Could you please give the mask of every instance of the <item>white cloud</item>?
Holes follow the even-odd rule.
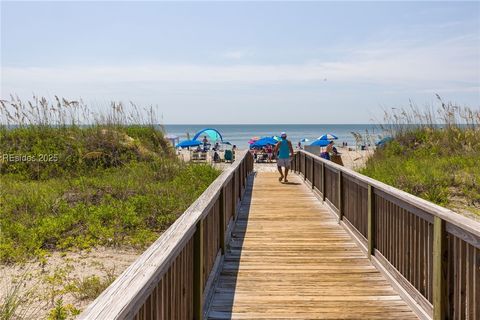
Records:
[[[229,59],[235,60],[239,60],[247,57],[251,57],[252,56],[252,52],[248,50],[231,50],[233,51],[228,51],[220,55],[223,57]]]
[[[477,88],[480,82],[480,50],[478,46],[478,35],[449,39],[441,43],[433,44],[403,43],[399,44],[385,43],[367,45],[361,48],[349,49],[350,55],[336,61],[318,61],[295,64],[263,65],[252,64],[212,65],[195,65],[191,64],[161,65],[157,64],[147,65],[89,66],[74,66],[49,68],[43,67],[2,67],[2,93],[27,89],[31,92],[44,88],[52,90],[59,87],[72,89],[82,84],[117,87],[124,91],[136,84],[149,83],[190,83],[207,84],[223,82],[244,84],[289,82],[321,81],[327,78],[329,82],[366,83],[373,85],[407,86],[415,90],[431,90],[431,88],[439,88],[445,90],[469,91],[473,88]],[[246,55],[241,51],[231,51],[230,56],[236,59]]]

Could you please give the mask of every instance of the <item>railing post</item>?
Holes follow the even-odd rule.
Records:
[[[436,215],[434,218],[433,253],[433,320],[442,320],[447,319],[447,314],[446,309],[448,298],[446,287],[447,269],[447,250],[445,226],[445,221]]]
[[[304,181],[308,180],[307,179],[307,169],[306,164],[307,160],[307,156],[304,152],[303,156],[304,154]]]
[[[239,167],[237,172],[238,176],[238,193],[236,199],[236,208],[238,204],[242,194],[242,182],[241,171],[241,167]]]
[[[299,173],[299,166],[298,164],[299,152],[298,152],[294,154],[294,165],[296,173]]]
[[[325,187],[326,182],[325,173],[325,164],[326,163],[322,162],[321,171],[322,169],[322,179],[321,183],[322,195],[322,201],[325,201],[326,198],[325,193],[326,185]]]
[[[225,254],[225,228],[226,208],[226,200],[225,193],[226,189],[225,186],[223,186],[220,193],[219,202],[220,204],[219,221],[220,228],[219,233],[220,242],[221,254]]]
[[[240,177],[240,194],[239,198],[242,198],[243,194],[244,186],[244,162],[242,161],[240,165],[239,171]]]
[[[368,207],[367,211],[368,217],[367,215],[368,231],[367,236],[368,240],[367,251],[369,259],[370,259],[374,251],[375,241],[375,231],[374,210],[374,198],[373,187],[370,185],[368,185]]]
[[[203,262],[204,256],[203,247],[203,235],[204,231],[203,224],[203,219],[197,223],[196,230],[194,234],[194,250],[193,273],[194,271],[193,280],[193,302],[194,320],[202,320],[203,316],[203,312],[202,308],[203,302]]]
[[[300,154],[298,151],[295,155],[295,165],[297,173],[299,173],[299,160]]]
[[[298,172],[296,170],[296,160],[295,162],[296,157],[296,153],[294,151],[294,154],[292,156],[291,167],[294,173]]]
[[[314,171],[315,165],[315,161],[313,157],[312,159],[312,175],[311,179],[312,189],[315,189],[315,169]]]
[[[237,186],[236,179],[236,173],[234,170],[232,177],[231,184],[232,182],[232,217],[235,222],[236,219],[236,190]]]
[[[342,200],[342,172],[340,171],[339,170],[337,175],[338,177],[338,205],[339,221],[343,219],[343,215]]]

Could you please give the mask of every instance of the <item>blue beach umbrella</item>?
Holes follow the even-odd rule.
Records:
[[[329,134],[325,134],[319,137],[318,140],[334,140],[338,139],[338,137],[332,134],[328,133]]]
[[[260,139],[251,144],[250,148],[261,148],[267,146],[268,144],[272,145],[276,145],[278,141],[276,140],[272,137],[264,137]]]
[[[186,148],[189,147],[193,147],[197,146],[202,145],[202,142],[201,142],[197,140],[186,140],[177,144],[176,147]]]
[[[310,146],[316,146],[323,147],[327,146],[330,142],[331,141],[323,139],[319,139],[310,144]]]

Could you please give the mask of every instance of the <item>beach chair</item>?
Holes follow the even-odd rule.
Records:
[[[191,160],[194,161],[199,161],[200,157],[200,153],[198,152],[194,152],[193,151]]]
[[[206,163],[207,159],[207,152],[201,152],[199,156],[199,161],[205,161]]]
[[[268,154],[266,153],[262,153],[264,152],[258,154],[258,162],[267,162],[268,158]]]
[[[341,155],[337,154],[339,155],[332,155],[331,157],[331,161],[339,165],[344,166],[341,156]]]

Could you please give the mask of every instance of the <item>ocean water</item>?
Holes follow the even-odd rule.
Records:
[[[179,136],[181,141],[187,139],[187,132],[192,139],[195,133],[205,128],[215,128],[221,133],[224,141],[228,141],[240,148],[244,148],[248,147],[248,142],[252,137],[256,136],[260,137],[276,135],[280,135],[281,132],[285,131],[292,142],[295,146],[302,138],[310,139],[305,144],[310,144],[320,136],[326,133],[330,133],[335,135],[339,138],[335,142],[340,145],[345,141],[351,146],[355,146],[356,142],[355,138],[352,132],[360,133],[364,137],[369,137],[367,142],[376,142],[382,134],[382,130],[377,125],[369,124],[294,124],[283,125],[279,124],[272,125],[268,124],[258,124],[252,125],[248,124],[222,125],[186,125],[164,125],[166,133]]]

